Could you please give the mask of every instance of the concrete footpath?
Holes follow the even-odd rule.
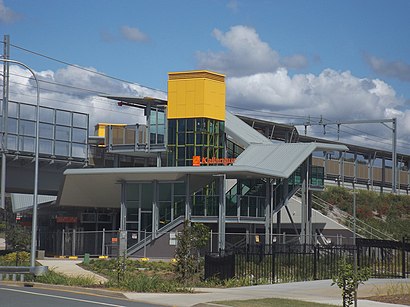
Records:
[[[127,298],[156,304],[164,304],[183,307],[188,306],[213,306],[209,302],[229,300],[242,300],[249,299],[270,298],[274,297],[279,298],[286,298],[306,301],[320,303],[325,303],[340,306],[342,305],[341,292],[337,286],[331,286],[331,280],[322,280],[320,281],[314,281],[279,284],[232,288],[227,289],[213,288],[195,289],[196,293],[190,294],[173,294],[129,293],[123,293]],[[364,297],[372,296],[380,293],[382,288],[394,284],[406,282],[409,284],[410,280],[387,280],[373,279],[360,286],[358,294],[359,298]],[[381,303],[363,299],[358,299],[358,307],[396,307],[405,305]]]
[[[121,292],[127,299],[161,305],[184,307],[191,306],[201,307],[214,305],[208,303],[216,301],[254,299],[275,297],[276,298],[286,298],[321,303],[331,304],[340,306],[342,302],[341,297],[341,290],[336,286],[331,286],[331,280],[322,280],[318,281],[298,282],[292,283],[254,286],[233,288],[195,288],[193,293],[147,293]],[[410,287],[410,279],[371,279],[359,287],[358,296],[358,307],[396,307],[404,305],[382,303],[366,300],[362,298],[385,293],[387,288],[398,288],[401,284],[406,283]],[[56,271],[72,276],[91,276],[101,283],[105,282],[105,278],[83,269],[77,265],[82,260],[56,259],[38,260],[43,265],[48,266]]]
[[[39,263],[44,266],[48,266],[48,267],[56,272],[64,274],[68,276],[80,276],[93,278],[98,283],[104,283],[108,280],[102,276],[89,271],[84,269],[77,265],[83,261],[81,260],[66,259],[62,259],[48,258],[50,259],[39,260],[35,260]]]

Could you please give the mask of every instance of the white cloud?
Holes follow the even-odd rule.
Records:
[[[312,122],[318,122],[321,115],[325,119],[333,121],[380,119],[397,117],[398,121],[398,135],[400,140],[404,142],[410,142],[410,110],[402,112],[398,108],[404,104],[404,100],[398,97],[393,88],[386,83],[378,79],[357,78],[348,71],[340,72],[329,69],[322,71],[319,75],[309,74],[298,74],[291,77],[286,69],[282,68],[273,73],[261,73],[243,77],[227,78],[227,105],[241,108],[231,110],[258,116],[275,121],[293,123],[302,123],[310,116],[316,119]],[[344,131],[350,131],[361,136],[345,135],[343,141],[369,146],[381,147],[388,149],[391,136],[391,131],[379,124],[355,125],[354,128],[364,132],[352,131],[344,126]],[[384,144],[375,142],[370,145],[369,141],[362,137],[373,138],[374,135],[384,138]],[[323,137],[322,128],[312,129],[308,131],[317,131],[316,136]],[[326,138],[332,131],[334,137],[337,127],[333,125],[333,131],[329,126]],[[287,115],[288,119],[278,116],[272,113]],[[398,148],[400,152],[409,151],[409,149]]]
[[[228,78],[227,83],[227,104],[250,108],[254,110],[268,110],[295,115],[305,116],[309,115],[316,116],[322,115],[327,118],[340,120],[344,119],[379,118],[384,117],[387,108],[392,108],[402,103],[391,87],[382,81],[376,80],[361,79],[354,76],[349,72],[339,72],[329,69],[325,70],[317,76],[312,74],[298,74],[291,77],[286,69],[282,68],[273,73],[256,74],[244,77]]]
[[[268,43],[261,40],[255,29],[246,26],[238,25],[230,28],[225,34],[217,28],[212,31],[214,36],[226,50],[221,52],[197,52],[198,65],[203,68],[224,73],[231,77],[239,77],[257,73],[272,72],[281,67],[297,68],[307,66],[307,59],[302,55],[294,55],[287,58],[281,58],[277,51],[271,49]]]
[[[144,97],[148,96],[162,99],[166,99],[166,93],[143,87],[137,84],[129,84],[115,80],[70,66],[55,71],[49,70],[35,72],[40,82],[41,96],[40,94],[41,105],[50,107],[79,112],[88,113],[90,117],[90,129],[98,122],[107,122],[132,124],[142,122],[143,120],[142,112],[133,108],[131,112],[129,107],[118,107],[115,101],[100,97],[97,92],[111,95],[126,96]],[[24,69],[15,65],[10,65],[10,100],[33,104],[36,103],[36,94],[35,85],[30,73]],[[86,68],[90,70],[98,71],[95,68]],[[60,86],[52,83],[62,84],[66,86]],[[90,89],[93,91],[86,91],[82,89]]]
[[[16,13],[11,9],[5,5],[3,0],[0,0],[0,23],[11,23],[19,19],[19,15]]]
[[[121,29],[121,33],[124,38],[130,41],[143,42],[147,40],[147,36],[142,31],[137,28],[128,26],[123,26]]]
[[[288,69],[305,67],[308,63],[306,57],[299,55],[282,56],[267,43],[262,41],[255,29],[244,26],[235,26],[225,33],[215,28],[213,34],[225,51],[214,52],[212,51],[197,53],[199,67],[217,71],[227,74],[227,106],[240,107],[232,110],[275,121],[291,123],[301,123],[310,117],[318,122],[320,117],[334,121],[378,119],[397,117],[398,121],[398,136],[403,141],[410,141],[410,111],[402,111],[405,107],[405,99],[397,96],[395,90],[387,83],[379,79],[360,78],[354,75],[349,71],[336,71],[330,68],[324,70],[318,74],[290,74]],[[381,124],[352,126],[357,130],[345,129],[357,135],[344,134],[345,142],[359,143],[365,146],[372,144],[387,147],[380,142],[371,143],[361,137],[372,135],[381,136],[388,145],[392,132]],[[406,66],[396,63],[394,72],[401,72],[402,79],[406,72]],[[311,131],[317,131],[317,136],[323,137],[323,127],[311,127]],[[337,131],[337,127],[328,127],[326,137]],[[384,62],[378,65],[387,69]]]

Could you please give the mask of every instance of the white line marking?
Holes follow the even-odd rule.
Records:
[[[0,290],[10,291],[23,293],[41,296],[43,296],[55,298],[68,300],[81,302],[94,304],[106,306],[117,307],[124,307],[126,306],[120,305],[111,304],[107,303],[94,301],[79,299],[67,297],[54,295],[39,293],[27,291],[15,289],[5,288],[0,288]]]

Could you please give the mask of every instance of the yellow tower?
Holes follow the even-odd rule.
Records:
[[[168,106],[167,115],[168,119],[208,118],[223,121],[225,120],[225,76],[217,73],[204,70],[199,71],[175,72],[169,73],[168,86]]]

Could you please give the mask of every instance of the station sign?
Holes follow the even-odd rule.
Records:
[[[193,166],[210,165],[232,165],[235,161],[237,159],[233,158],[216,158],[214,157],[210,158],[198,156],[193,156]]]

